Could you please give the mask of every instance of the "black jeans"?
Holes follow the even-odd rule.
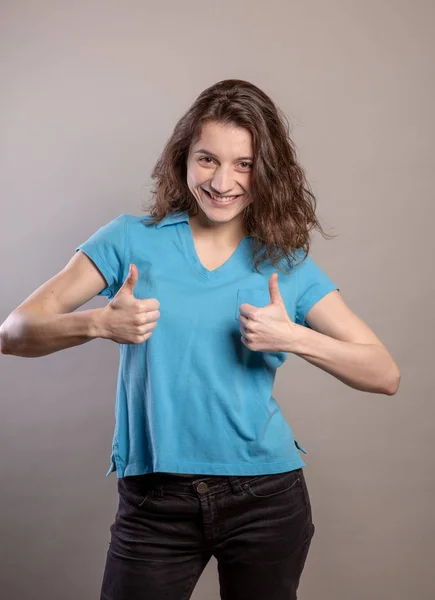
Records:
[[[184,600],[189,599],[201,574],[213,554],[217,561],[221,599],[226,600],[294,600],[314,530],[311,515],[311,505],[302,468],[284,473],[252,476],[237,476],[193,475],[188,478],[161,473],[125,477],[118,479],[119,505],[112,528],[101,592],[101,600]]]

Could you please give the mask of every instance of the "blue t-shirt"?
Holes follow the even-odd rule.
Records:
[[[202,265],[196,252],[187,212],[169,213],[158,225],[148,226],[151,216],[122,214],[98,230],[86,241],[78,246],[96,265],[108,284],[99,294],[112,300],[127,277],[130,262],[138,267],[138,280],[134,290],[135,299],[155,298],[160,302],[158,323],[148,340],[140,344],[119,344],[120,356],[116,395],[115,424],[109,473],[116,471],[118,477],[158,472],[222,475],[250,475],[278,473],[306,466],[299,452],[305,452],[296,440],[272,393],[276,371],[287,359],[288,353],[253,351],[242,344],[238,318],[240,304],[247,303],[264,308],[270,301],[268,281],[274,271],[278,272],[280,290],[289,316],[293,321],[308,327],[304,317],[314,304],[338,286],[308,257],[288,274],[278,271],[268,259],[260,265],[261,273],[254,271],[252,259],[252,236],[246,236],[229,259],[217,269],[210,271]]]

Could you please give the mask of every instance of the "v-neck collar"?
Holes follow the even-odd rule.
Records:
[[[180,234],[184,242],[186,251],[191,262],[197,271],[203,279],[210,282],[222,277],[228,272],[234,269],[234,262],[239,254],[249,246],[248,242],[252,236],[245,236],[239,243],[232,255],[220,266],[213,270],[207,269],[201,262],[199,258],[195,247],[192,229],[190,222],[190,214],[186,211],[176,211],[178,212],[169,213],[155,226],[158,228],[172,224],[181,223],[186,224],[180,229]]]

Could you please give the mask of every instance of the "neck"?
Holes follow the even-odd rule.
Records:
[[[191,227],[192,233],[200,239],[209,241],[213,245],[225,247],[238,245],[243,238],[248,235],[241,223],[241,219],[233,220],[228,223],[217,224],[212,222],[204,215],[201,212],[194,216],[189,215],[189,222]]]

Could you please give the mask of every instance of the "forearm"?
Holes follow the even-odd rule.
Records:
[[[397,391],[400,379],[399,369],[389,353],[385,348],[376,344],[361,344],[341,341],[308,328],[298,325],[298,331],[297,340],[293,337],[286,351],[296,354],[307,361],[332,375],[344,383],[357,390],[392,395]]]
[[[99,337],[96,318],[98,309],[93,309],[63,314],[50,314],[40,311],[35,311],[30,310],[17,310],[12,312],[0,328],[0,345],[2,353],[25,357],[39,357],[88,342],[92,339]]]

